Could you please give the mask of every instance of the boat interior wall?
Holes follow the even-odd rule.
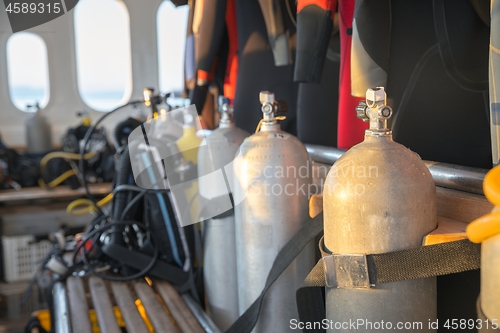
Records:
[[[76,112],[86,108],[90,110],[91,117],[96,120],[103,113],[93,110],[84,103],[78,91],[76,59],[74,17],[74,10],[62,16],[42,25],[26,30],[41,37],[47,46],[48,67],[50,86],[50,100],[44,110],[45,114],[52,126],[54,144],[59,144],[60,138],[69,126],[75,126],[78,122]],[[130,21],[130,29],[132,72],[132,89],[131,100],[142,98],[143,87],[159,87],[156,14],[163,0],[138,1],[134,0],[122,0],[127,8]],[[17,147],[25,145],[24,122],[31,114],[17,109],[11,100],[9,93],[6,52],[7,42],[12,33],[3,0],[0,4],[0,134],[2,139],[7,145]],[[118,118],[107,121],[113,122]]]

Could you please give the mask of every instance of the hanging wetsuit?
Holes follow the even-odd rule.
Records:
[[[237,126],[250,132],[254,132],[257,125],[262,117],[261,106],[259,100],[259,92],[265,90],[272,91],[278,99],[285,100],[288,104],[287,119],[281,122],[282,129],[291,133],[296,134],[296,105],[298,85],[293,82],[293,65],[275,66],[272,44],[281,60],[283,47],[282,39],[273,37],[280,36],[267,31],[264,16],[274,17],[277,23],[276,17],[281,17],[281,21],[286,25],[286,30],[289,37],[286,48],[293,52],[294,48],[295,30],[284,1],[278,1],[275,5],[279,6],[279,10],[274,6],[270,6],[266,1],[236,1],[236,12],[238,36],[238,70],[237,87],[234,102],[234,117]],[[294,0],[287,0],[291,6]],[[278,42],[270,43],[270,38]]]
[[[339,100],[339,96],[337,92],[339,90],[340,58],[340,35],[337,33],[331,36],[328,48],[328,53],[323,66],[320,83],[300,83],[299,86],[297,106],[297,124],[298,138],[304,143],[315,144],[333,147],[337,147],[338,106]]]
[[[430,0],[400,1],[360,0],[356,7],[353,42],[352,68],[355,72],[352,91],[361,97],[368,87],[384,85],[389,97],[389,103],[395,112],[392,124],[394,140],[417,152],[424,159],[485,168],[491,167],[491,149],[488,102],[488,60],[489,28],[480,17],[469,0]]]
[[[335,12],[336,1],[326,0],[300,0],[298,4],[298,40],[297,61],[295,67],[295,80],[305,82],[320,82],[320,88],[309,85],[303,88],[310,90],[315,89],[320,94],[315,105],[312,98],[301,98],[302,94],[299,95],[299,137],[306,142],[322,144],[347,149],[363,140],[364,131],[368,126],[356,118],[355,108],[360,99],[352,96],[350,88],[350,65],[351,25],[354,8],[354,0],[340,0],[338,6],[340,45],[340,59],[332,62],[340,62],[340,74],[334,73],[330,61],[335,48],[335,42],[329,46],[328,53],[326,47],[329,41],[332,24],[331,14]],[[325,78],[321,74],[322,69],[330,82],[324,82]],[[307,117],[317,119],[315,123]],[[334,67],[336,71],[339,71],[338,67]],[[314,104],[314,111],[310,106]],[[317,114],[311,113],[316,110]],[[322,67],[325,62],[325,68]]]
[[[340,0],[339,4],[341,51],[341,64],[340,77],[338,133],[338,148],[347,149],[363,141],[365,129],[369,128],[367,124],[358,119],[355,110],[356,107],[363,98],[354,97],[351,90],[351,80],[353,80],[351,69],[351,52],[352,24],[354,13],[355,0]]]
[[[225,78],[224,83],[224,96],[229,98],[233,102],[236,91],[237,76],[238,66],[238,40],[236,16],[235,0],[227,0],[225,19],[226,23],[229,46],[227,58],[227,65]]]
[[[194,51],[196,74],[196,84],[190,95],[191,103],[195,105],[199,114],[202,112],[208,92],[209,86],[214,83],[217,87],[219,92],[223,92],[223,87],[226,74],[227,53],[229,47],[225,21],[226,13],[226,0],[209,1],[201,0],[197,0],[194,9],[193,28],[194,42]]]
[[[184,94],[183,94],[185,98],[189,96],[189,91],[193,90],[196,84],[196,71],[195,67],[194,44],[194,36],[192,26],[193,28],[194,12],[195,0],[191,0],[188,2],[189,8],[186,37],[185,51],[184,68]],[[176,2],[173,3],[176,4]]]
[[[336,7],[336,1],[324,0],[299,0],[297,7],[297,41],[296,60],[294,70],[294,81],[301,82],[299,86],[297,106],[297,125],[298,137],[302,142],[337,147],[337,118],[339,79],[340,55],[340,43],[338,31],[338,22],[336,30],[334,27]]]

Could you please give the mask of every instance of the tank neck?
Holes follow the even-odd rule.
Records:
[[[196,135],[196,128],[193,126],[191,126],[187,127],[187,126],[183,128],[183,133],[186,135],[194,135],[192,134]]]
[[[393,142],[392,132],[388,132],[382,133],[375,131],[370,131],[369,129],[365,131],[364,141],[362,142],[366,143],[370,143],[377,144]]]
[[[261,125],[260,132],[261,132],[280,131],[281,129],[280,125],[277,121],[269,122],[263,121]]]
[[[391,139],[392,139],[392,131],[389,130],[385,131],[381,131],[378,129],[366,129],[365,132],[365,138],[368,137],[387,137]]]

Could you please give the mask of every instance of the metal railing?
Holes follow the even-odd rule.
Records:
[[[479,194],[483,194],[482,184],[485,176],[489,170],[485,169],[469,167],[445,163],[429,161],[424,161],[430,172],[437,187],[438,186],[453,189],[461,191]],[[306,148],[313,161],[315,162],[333,165],[346,151],[341,149],[317,145],[305,144]]]

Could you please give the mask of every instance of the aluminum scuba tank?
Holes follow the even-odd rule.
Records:
[[[29,107],[36,107],[36,112],[27,120],[25,124],[26,136],[26,153],[29,154],[36,155],[40,154],[41,155],[50,152],[53,148],[52,144],[52,140],[51,127],[46,118],[43,114],[37,102],[34,106]]]
[[[338,254],[367,254],[382,253],[420,246],[425,235],[436,228],[436,190],[429,171],[417,154],[392,140],[392,133],[387,127],[387,120],[392,114],[391,108],[386,105],[386,95],[383,86],[367,90],[366,100],[357,107],[358,117],[370,122],[370,127],[365,133],[364,141],[350,149],[334,164],[327,177],[324,189],[324,242],[325,250]],[[397,323],[414,323],[421,322],[423,326],[400,329],[406,332],[433,332],[428,323],[436,320],[436,277],[432,278],[386,283],[359,289],[349,288],[326,288],[326,317],[330,323],[327,332],[365,332],[380,329],[385,322],[385,329],[397,329]],[[356,267],[352,266],[337,268],[348,271]],[[340,324],[355,322],[355,326]]]
[[[500,262],[500,233],[483,241],[481,247],[481,309],[486,317],[486,318],[490,320],[490,325],[495,322],[497,329],[500,325]]]
[[[280,130],[280,126],[275,118],[280,105],[274,99],[274,94],[267,92],[260,92],[263,116],[260,132],[251,136],[244,141],[234,162],[234,191],[235,211],[239,310],[241,315],[257,299],[264,287],[268,274],[279,251],[303,225],[308,218],[308,192],[311,182],[311,165],[309,156],[303,144],[295,137]],[[290,265],[270,288],[264,300],[259,319],[253,331],[259,333],[280,332],[291,332],[290,320],[298,317],[295,302],[295,292],[314,264],[314,244],[310,243]]]
[[[198,153],[198,168],[200,203],[200,208],[203,213],[203,206],[209,206],[215,208],[209,216],[217,216],[203,222],[204,253],[204,283],[209,315],[217,326],[223,331],[227,330],[239,316],[238,305],[238,292],[236,258],[236,247],[234,217],[234,210],[230,209],[231,205],[224,179],[224,173],[229,185],[233,182],[231,169],[228,173],[226,168],[230,167],[241,144],[246,137],[251,136],[248,132],[236,127],[232,118],[232,109],[228,98],[220,96],[219,101],[219,110],[221,117],[218,128],[203,140]],[[225,198],[223,203],[211,201],[217,198]]]

